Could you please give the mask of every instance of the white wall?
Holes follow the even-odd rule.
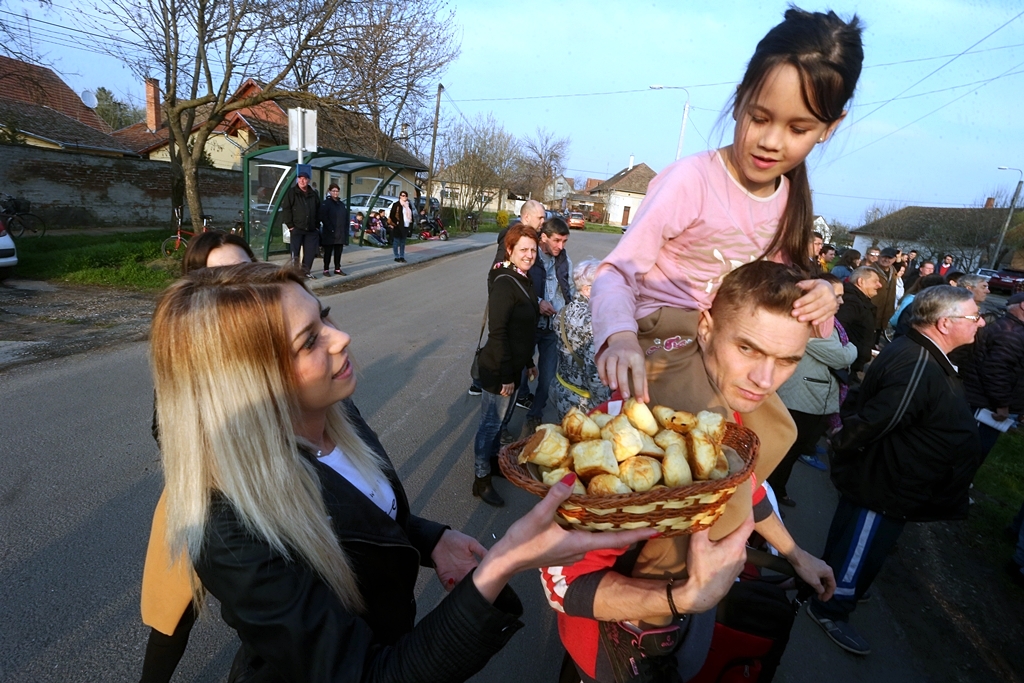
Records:
[[[617,191],[613,191],[607,200],[606,206],[608,214],[608,220],[610,225],[622,226],[621,222],[623,210],[626,206],[630,206],[629,219],[628,219],[631,224],[634,220],[645,195]]]

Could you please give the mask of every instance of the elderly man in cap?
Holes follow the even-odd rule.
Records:
[[[298,262],[301,254],[301,264],[307,278],[314,279],[311,270],[319,245],[319,218],[320,198],[310,185],[311,173],[308,166],[300,165],[297,172],[296,184],[287,191],[282,200],[280,211],[282,224],[289,231],[291,255],[293,261]]]
[[[886,247],[879,252],[878,260],[870,267],[878,273],[882,285],[881,289],[873,296],[871,300],[875,307],[875,326],[876,338],[885,328],[896,307],[897,277],[897,271],[894,264],[899,252],[895,247]]]
[[[978,428],[956,368],[949,360],[950,351],[973,342],[977,331],[985,325],[975,301],[967,290],[941,285],[923,290],[912,303],[911,331],[887,345],[869,367],[860,389],[844,406],[843,428],[833,441],[832,479],[841,496],[826,540],[823,559],[834,569],[837,586],[831,599],[812,598],[807,612],[838,646],[861,656],[870,653],[870,646],[848,620],[878,573],[907,523],[965,519],[969,508],[968,489],[981,461]]]

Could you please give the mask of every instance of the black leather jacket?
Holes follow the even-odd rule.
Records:
[[[390,682],[463,681],[479,671],[521,626],[522,607],[515,593],[507,587],[493,605],[484,600],[468,576],[430,613],[415,625],[414,589],[419,566],[431,566],[430,554],[446,527],[410,514],[407,498],[392,468],[387,473],[399,504],[395,521],[332,469],[307,455],[316,468],[335,532],[353,567],[368,609],[361,616],[347,611],[321,579],[301,561],[288,561],[246,530],[228,501],[218,497],[212,505],[206,539],[196,570],[204,586],[220,601],[223,620],[237,632],[242,642],[228,681],[249,683],[386,681]],[[386,458],[380,442],[350,402],[347,406],[363,439]]]
[[[833,441],[836,454],[832,464],[832,479],[839,491],[857,505],[892,517],[918,522],[966,518],[968,510],[968,488],[981,461],[977,425],[956,371],[935,344],[914,328],[888,345],[870,365],[860,389],[848,397],[843,409],[843,428]]]

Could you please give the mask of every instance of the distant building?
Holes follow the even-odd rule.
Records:
[[[650,167],[643,163],[634,165],[631,157],[629,166],[591,189],[587,192],[594,198],[595,204],[603,203],[605,207],[605,223],[626,227],[638,210],[647,192],[649,183],[657,175]]]
[[[112,137],[110,127],[51,69],[0,55],[0,127],[11,137],[18,137],[24,145],[112,156],[134,156],[131,150]]]

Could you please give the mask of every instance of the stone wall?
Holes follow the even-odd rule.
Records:
[[[0,191],[29,200],[32,212],[43,218],[49,228],[167,226],[171,224],[172,210],[170,199],[170,165],[165,162],[133,158],[112,157],[25,146],[0,145]],[[199,171],[204,212],[213,216],[216,227],[228,228],[233,225],[242,206],[242,172],[204,168]]]

